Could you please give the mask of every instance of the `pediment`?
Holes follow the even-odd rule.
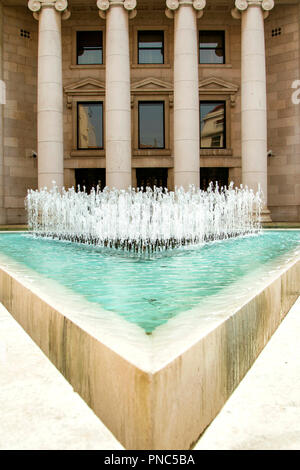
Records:
[[[104,83],[92,78],[87,78],[71,84],[64,87],[64,90],[66,94],[71,95],[84,95],[84,94],[88,95],[101,94],[105,93],[105,87]]]
[[[146,92],[163,92],[168,93],[173,92],[173,86],[169,82],[165,82],[161,80],[154,78],[149,78],[133,83],[131,87],[131,92],[133,93]]]
[[[221,79],[216,77],[209,77],[199,82],[199,92],[202,93],[214,93],[232,94],[237,93],[238,89],[239,91],[239,86],[235,84]]]

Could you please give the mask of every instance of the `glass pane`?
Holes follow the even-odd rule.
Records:
[[[102,31],[77,31],[77,65],[90,64],[101,64],[103,63]]]
[[[161,50],[153,50],[149,49],[151,50],[139,50],[139,64],[162,64],[164,59],[163,58],[163,54]]]
[[[164,148],[164,102],[144,102],[139,104],[139,148]]]
[[[138,63],[146,64],[147,63],[164,63],[164,36],[162,31],[142,31],[138,33]]]
[[[223,64],[224,62],[224,57],[223,50],[221,49],[202,49],[204,50],[200,50],[200,64]]]
[[[201,148],[225,148],[226,143],[225,140],[225,102],[200,102],[201,140]]]
[[[103,144],[102,103],[78,103],[78,149],[92,149],[103,148]]]
[[[200,63],[204,64],[205,63],[225,63],[225,38],[224,31],[200,31],[199,36],[200,58]]]

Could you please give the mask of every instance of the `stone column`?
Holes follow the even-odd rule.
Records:
[[[197,18],[202,16],[206,1],[202,0],[187,1],[167,0],[166,3],[167,8],[166,15],[170,18],[174,17],[174,184],[178,187],[182,186],[186,191],[191,184],[199,188],[200,180],[200,128],[199,105],[198,59],[198,39]]]
[[[1,2],[0,7],[0,224],[6,224],[6,211],[4,201],[4,185],[5,181],[4,172],[4,107],[6,100],[5,82],[3,80],[3,6]]]
[[[39,188],[46,187],[50,189],[54,180],[58,187],[62,187],[64,180],[63,130],[63,98],[62,73],[61,18],[67,19],[70,15],[67,9],[68,4],[67,0],[40,0],[42,1],[29,0],[28,5],[29,9],[33,12],[34,16],[39,22],[38,53],[38,94],[37,117],[38,121],[37,125],[38,129],[37,145],[38,157],[38,184]]]
[[[105,110],[105,123],[106,135],[105,142],[106,164],[106,185],[111,188],[126,189],[131,185],[131,113],[130,86],[130,68],[129,45],[129,18],[133,18],[136,14],[136,0],[97,0],[100,18],[106,18],[106,87]]]
[[[260,187],[264,196],[264,202],[263,221],[271,220],[267,206],[267,194],[268,190],[267,181],[267,114],[266,81],[265,39],[264,30],[264,20],[268,15],[274,4],[274,0],[235,0],[235,8],[232,12],[233,18],[241,18],[242,23],[241,28],[241,115],[242,133],[241,137],[242,143],[242,183],[255,191]]]

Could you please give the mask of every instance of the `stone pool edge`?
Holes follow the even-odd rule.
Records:
[[[169,363],[155,372],[142,370],[102,343],[48,303],[8,272],[0,268],[0,301],[30,336],[121,443],[128,449],[189,449],[218,413],[251,366],[296,300],[300,293],[300,258],[288,264],[269,284],[232,315],[228,317]]]

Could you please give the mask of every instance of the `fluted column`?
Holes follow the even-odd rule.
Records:
[[[170,18],[174,17],[174,184],[178,187],[182,186],[185,190],[192,184],[199,188],[200,178],[200,128],[199,105],[198,60],[198,40],[197,19],[203,15],[203,10],[206,4],[205,0],[198,0],[190,1],[166,0],[167,9],[165,14]]]
[[[265,207],[263,213],[264,220],[270,220],[269,212],[267,208],[267,194],[268,190],[267,179],[267,113],[266,80],[265,38],[264,29],[264,20],[268,15],[274,4],[274,0],[235,0],[235,8],[231,14],[236,18],[241,17],[241,95],[241,121],[242,127],[241,131],[242,149],[242,183],[255,191],[260,187],[263,193]]]
[[[70,15],[67,9],[68,4],[67,0],[37,1],[33,0],[29,0],[28,5],[29,9],[33,12],[34,16],[39,22],[38,53],[38,94],[37,121],[38,133],[37,141],[38,163],[38,184],[39,188],[46,187],[50,189],[54,180],[59,188],[63,186],[64,163],[63,146],[63,98],[62,73],[61,19],[70,17]]]
[[[105,123],[106,135],[105,142],[106,164],[106,185],[111,188],[126,189],[131,185],[131,111],[130,88],[130,69],[129,46],[129,18],[135,17],[136,0],[127,0],[123,1],[109,0],[98,0],[97,5],[99,9],[99,13],[102,18],[106,18],[106,88],[105,111]]]

